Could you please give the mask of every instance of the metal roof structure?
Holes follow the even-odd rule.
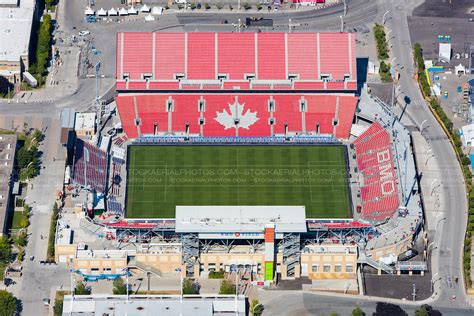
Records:
[[[305,210],[305,206],[176,206],[176,232],[181,233],[244,232],[262,232],[267,224],[271,224],[275,225],[275,232],[307,232]]]
[[[127,300],[126,295],[105,295],[73,296],[68,295],[64,297],[64,301],[62,315],[98,315],[96,316],[109,315],[112,310],[114,315],[190,315],[203,316],[227,314],[238,315],[245,315],[246,306],[245,297],[239,295],[236,300],[235,296],[206,296],[194,295],[189,297],[185,296],[181,299],[181,296],[135,295],[130,295]]]

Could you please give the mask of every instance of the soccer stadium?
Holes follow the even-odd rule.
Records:
[[[390,266],[377,260],[391,253],[398,254],[410,248],[422,225],[422,213],[415,166],[409,133],[386,104],[369,94],[358,80],[357,60],[355,35],[350,33],[142,33],[123,32],[117,34],[115,103],[121,127],[105,151],[87,142],[76,141],[73,172],[74,183],[100,196],[104,207],[87,206],[90,222],[120,247],[125,244],[142,245],[132,259],[121,263],[129,269],[170,273],[178,271],[185,276],[197,277],[219,269],[231,274],[248,275],[247,280],[269,284],[278,276],[282,279],[304,277],[312,279],[357,279],[358,265],[365,264],[387,273],[427,268],[423,266]],[[83,267],[83,274],[91,272]]]

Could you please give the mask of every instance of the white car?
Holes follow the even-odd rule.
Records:
[[[90,34],[90,32],[91,31],[83,30],[79,32],[79,36],[85,36]]]

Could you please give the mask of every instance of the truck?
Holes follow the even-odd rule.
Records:
[[[24,72],[23,73],[23,77],[26,82],[32,87],[34,88],[38,86],[38,83],[35,77],[28,72],[26,71]]]
[[[273,19],[271,19],[260,17],[253,17],[255,16],[248,18],[245,19],[245,24],[246,26],[263,27],[273,27]]]

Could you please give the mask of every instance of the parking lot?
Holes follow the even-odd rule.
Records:
[[[455,1],[452,5],[447,1],[442,1],[428,0],[415,9],[412,16],[408,18],[411,40],[412,43],[421,43],[425,59],[435,59],[438,57],[439,47],[438,35],[447,35],[451,36],[452,54],[464,54],[468,52],[469,45],[474,43],[474,22],[469,21],[474,18],[474,1],[466,0]],[[450,64],[445,65],[446,68],[452,69],[461,62],[464,66],[469,66],[469,59],[465,58],[458,59],[453,59]]]

